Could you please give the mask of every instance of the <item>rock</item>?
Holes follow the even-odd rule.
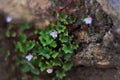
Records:
[[[119,3],[120,5],[120,0],[97,0],[97,2],[99,2],[105,12],[110,15],[117,18],[119,21],[120,19],[120,14],[119,16],[120,12],[120,7]]]
[[[75,66],[79,66],[80,65],[88,67],[92,67],[103,68],[120,68],[120,63],[119,62],[120,58],[119,57],[120,55],[118,54],[113,54],[113,53],[115,50],[110,51],[108,47],[108,50],[107,47],[104,47],[99,44],[90,44],[89,46],[84,49],[80,52],[76,54],[73,58],[74,67]]]
[[[114,38],[113,34],[109,31],[108,33],[107,31],[103,38],[103,45],[106,47],[113,45],[111,44],[114,40]]]
[[[35,21],[37,26],[40,27],[44,27],[49,24],[49,23],[51,20],[50,16],[51,18],[51,16],[48,11],[48,10],[51,6],[51,2],[48,0],[18,0],[20,1],[16,0],[11,0],[13,1],[9,0],[0,0],[0,10],[6,13],[6,15],[12,17],[10,18],[17,19],[31,21]]]
[[[99,2],[103,9],[108,15],[112,17],[114,24],[113,31],[115,38],[116,40],[117,38],[117,41],[120,45],[120,22],[119,24],[120,20],[120,0],[97,0],[97,2]]]
[[[107,56],[105,53],[107,52],[102,48],[101,49],[100,44],[93,44],[95,43],[88,45],[88,47],[87,47],[80,52],[76,54],[73,58],[74,65],[76,66],[80,65],[87,66],[97,67],[102,68],[111,67],[114,65],[112,64],[111,66],[111,60],[110,62],[111,56],[109,52]]]
[[[5,13],[13,18],[17,18],[18,19],[19,18],[20,20],[21,17],[26,19],[31,20],[33,17],[30,13],[27,7],[27,0],[19,0],[21,1],[15,0],[10,1],[12,0],[5,0],[7,1],[1,0],[0,1],[0,10],[4,11]],[[7,6],[6,7],[6,5],[7,5]]]
[[[77,33],[78,35],[77,36],[78,38],[77,42],[79,43],[80,42],[89,43],[90,37],[89,37],[87,32],[83,31],[81,31]]]
[[[114,38],[113,34],[109,31],[105,33],[103,37],[101,35],[101,37],[93,36],[97,39],[93,40],[94,39],[92,35],[91,38],[89,38],[90,43],[83,47],[83,49],[80,49],[82,50],[78,52],[73,58],[73,60],[74,66],[78,66],[81,65],[89,67],[93,66],[91,67],[104,68],[120,68],[120,64],[119,62],[120,58],[119,49],[120,47],[118,43],[114,43]],[[102,37],[102,41],[103,42],[100,42],[96,43],[96,40],[100,38]],[[86,36],[84,35],[80,35],[81,37],[77,40],[81,41],[81,38],[83,36],[84,36],[86,40]]]

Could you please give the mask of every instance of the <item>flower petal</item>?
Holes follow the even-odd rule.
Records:
[[[25,58],[29,61],[33,58],[33,55],[32,54],[28,54]]]
[[[92,17],[90,16],[89,15],[86,19],[85,17],[83,21],[87,24],[91,24],[92,22]]]
[[[58,34],[58,33],[55,29],[54,31],[50,33],[50,36],[54,37],[52,38],[57,38]]]
[[[12,21],[12,18],[8,16],[7,18],[6,16],[6,22],[8,22],[8,23]]]
[[[49,68],[45,71],[47,71],[47,73],[51,74],[53,72],[53,68]]]

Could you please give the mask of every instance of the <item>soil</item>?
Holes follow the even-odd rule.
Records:
[[[75,55],[73,58],[74,66],[67,74],[71,79],[72,80],[120,80],[120,71],[116,64],[113,63],[113,65],[106,65],[108,64],[112,61],[110,60],[115,58],[109,58],[109,56],[114,57],[113,55],[115,55],[112,53],[117,51],[111,50],[115,47],[108,47],[110,41],[113,41],[112,36],[108,39],[110,40],[106,40],[105,34],[109,33],[111,30],[113,26],[112,20],[111,20],[110,16],[106,15],[106,14],[102,9],[98,3],[94,0],[55,0],[56,2],[56,6],[53,7],[53,6],[49,8],[48,12],[51,11],[55,11],[59,13],[64,12],[68,14],[68,15],[72,15],[76,17],[76,21],[74,24],[68,25],[67,24],[67,29],[68,27],[70,33],[75,36],[75,40],[79,45],[80,48],[76,51]],[[13,37],[6,37],[5,33],[8,28],[8,23],[5,22],[5,16],[3,12],[1,12],[0,15],[0,48],[2,48],[0,52],[0,80],[21,80],[21,76],[23,75],[17,66],[17,69],[14,65],[14,61],[16,53],[13,49],[14,49],[14,45],[12,43],[17,39]],[[91,25],[87,25],[81,21],[81,19],[87,17],[88,15],[92,17],[93,19],[93,21]],[[39,80],[50,80],[48,79],[52,76],[50,75],[46,76],[45,74],[42,74],[40,75],[41,79]],[[7,61],[5,55],[7,50],[10,50],[10,54]],[[109,54],[106,54],[106,52],[104,52],[104,47],[107,51],[108,49]],[[28,78],[28,80],[32,80],[31,77],[33,76],[29,75]],[[36,16],[40,14],[38,13],[34,13]],[[93,31],[89,31],[89,26],[90,28]],[[18,23],[16,23],[16,26],[20,24]],[[17,33],[18,29],[17,31],[15,27],[15,30]],[[37,7],[32,7],[33,9]],[[49,16],[52,18],[54,18],[50,16],[52,15]],[[38,9],[37,9],[38,11],[40,10]]]

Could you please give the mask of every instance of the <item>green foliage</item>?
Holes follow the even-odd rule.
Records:
[[[76,3],[78,7],[81,5],[81,0],[77,0],[77,2]]]
[[[56,5],[56,1],[54,0],[52,0],[52,6],[55,7]]]
[[[57,21],[53,23],[50,24],[47,29],[39,30],[40,29],[36,29],[33,34],[38,36],[38,38],[34,40],[28,40],[26,34],[24,33],[20,34],[19,37],[19,41],[16,42],[16,49],[20,54],[21,52],[21,59],[22,59],[20,64],[18,65],[21,65],[22,71],[27,72],[25,73],[30,72],[37,75],[40,73],[38,72],[45,72],[47,69],[52,68],[56,75],[53,80],[59,80],[63,79],[66,75],[66,72],[70,70],[72,67],[71,58],[74,54],[74,49],[75,51],[78,47],[78,45],[74,42],[73,41],[72,37],[67,33],[69,33],[67,27],[66,29],[66,24],[72,24],[75,20],[76,19],[72,16],[69,16],[64,13],[61,13],[59,17],[59,21]],[[27,61],[26,56],[28,56],[28,54],[34,55],[33,56],[33,58]],[[28,26],[27,24],[22,24],[23,28],[22,29],[23,31],[26,27],[25,26],[29,27]],[[65,79],[68,80],[70,79]]]
[[[60,21],[66,25],[67,24],[71,24],[75,22],[76,18],[73,16],[68,16],[67,14],[63,13],[61,13],[59,17]]]
[[[56,73],[56,77],[59,79],[61,79],[66,76],[65,72],[62,70],[63,71],[57,70]]]
[[[10,55],[10,51],[8,49],[5,54],[5,58],[6,62],[7,60]],[[1,51],[1,50],[0,49],[0,51]]]
[[[21,30],[23,31],[30,28],[30,27],[28,23],[29,22],[25,22],[21,24]]]
[[[12,31],[12,30],[14,27],[13,28],[14,24],[12,23],[10,24],[9,24],[8,28],[7,28],[5,33],[6,37],[16,37],[16,35],[17,35],[15,31]]]

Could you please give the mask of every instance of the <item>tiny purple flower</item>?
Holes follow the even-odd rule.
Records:
[[[29,53],[25,58],[29,61],[33,58],[33,55]]]
[[[6,18],[6,22],[8,22],[8,23],[12,21],[12,18],[8,16]]]
[[[53,72],[53,68],[49,68],[46,70],[48,74],[51,74]]]
[[[92,22],[92,18],[93,17],[89,16],[88,17],[83,19],[83,21],[87,24],[91,24]]]
[[[50,33],[50,36],[54,37],[52,38],[57,38],[58,34],[58,33],[55,29],[54,31]]]

